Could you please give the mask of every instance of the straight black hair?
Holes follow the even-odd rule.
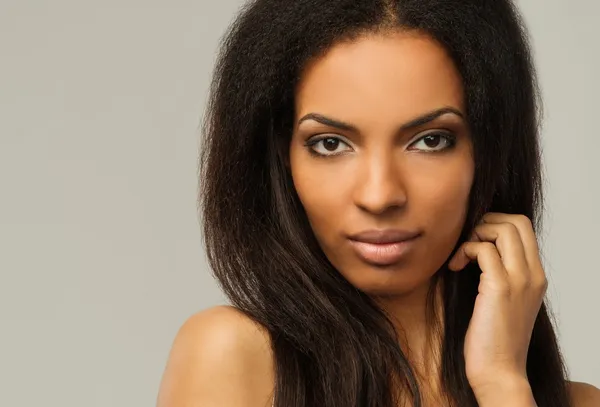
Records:
[[[294,93],[303,69],[311,59],[317,58],[338,42],[352,40],[364,34],[384,34],[398,30],[419,32],[439,42],[451,56],[463,80],[468,123],[472,134],[475,162],[475,179],[471,193],[467,219],[459,244],[464,241],[481,215],[488,211],[522,214],[530,218],[539,231],[543,203],[541,160],[539,142],[540,98],[526,30],[514,5],[508,0],[259,0],[247,2],[222,41],[204,124],[200,163],[200,204],[207,255],[215,277],[233,304],[267,329],[271,337],[276,372],[275,407],[335,406],[396,407],[399,397],[408,397],[414,406],[421,406],[421,394],[415,374],[400,347],[388,316],[364,293],[355,288],[331,265],[317,243],[291,181],[284,157],[293,129]],[[435,281],[443,281],[444,317],[441,380],[450,405],[465,407],[478,405],[466,377],[463,352],[464,340],[476,296],[481,271],[475,262],[459,273],[450,273],[445,267],[436,272]],[[539,407],[568,407],[567,374],[545,303],[535,323],[527,357],[527,375]]]

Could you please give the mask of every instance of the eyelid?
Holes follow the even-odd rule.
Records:
[[[338,135],[334,133],[323,133],[312,136],[304,143],[305,147],[309,147],[311,149],[319,142],[328,139],[335,139],[346,145],[349,149],[354,151],[355,147],[345,137]],[[338,155],[336,154],[330,154],[333,155]],[[341,154],[343,153],[338,153]]]
[[[338,139],[339,140],[350,146],[351,146],[351,142],[350,142],[344,137],[340,135],[333,133],[321,133],[319,134],[313,135],[310,137],[305,141],[305,145],[312,145],[319,141],[330,138]]]
[[[429,135],[438,135],[447,139],[449,144],[455,143],[457,137],[452,130],[442,128],[433,128],[431,129],[423,130],[413,137],[408,143],[408,147],[410,147]],[[318,134],[312,135],[303,143],[307,147],[312,147],[321,141],[329,138],[336,139],[345,144],[353,150],[355,150],[355,148],[347,138],[341,135],[334,133],[320,133]]]
[[[452,132],[447,130],[440,129],[431,130],[422,132],[409,143],[408,146],[409,149],[415,144],[419,142],[428,136],[433,135],[439,136],[444,138],[447,140],[448,146],[442,149],[430,151],[432,153],[436,152],[440,152],[452,147],[456,144],[457,140],[457,136]],[[419,151],[423,150],[417,149]]]
[[[311,137],[305,141],[304,146],[308,149],[310,153],[316,156],[323,158],[332,158],[332,157],[348,153],[350,151],[344,151],[336,153],[326,154],[317,152],[315,147],[318,143],[328,139],[333,139],[337,140],[341,143],[345,144],[349,150],[353,151],[354,147],[342,137],[338,135],[329,133],[322,133]]]
[[[430,134],[439,134],[441,133],[450,137],[455,137],[453,131],[449,129],[443,128],[431,128],[420,132],[415,135],[408,144],[409,145],[422,138]],[[335,138],[340,140],[349,145],[353,144],[347,139],[347,138],[341,135],[334,133],[321,133],[310,136],[305,142],[305,144],[316,142],[316,141],[328,138]]]
[[[450,137],[455,137],[453,132],[451,130],[442,128],[431,128],[433,129],[428,129],[420,132],[416,134],[408,144],[410,145],[426,136],[433,134],[438,135],[442,135]]]

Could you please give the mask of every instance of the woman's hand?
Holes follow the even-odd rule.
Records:
[[[516,392],[529,401],[519,405],[534,405],[526,374],[526,359],[534,323],[541,306],[547,287],[547,280],[539,256],[537,240],[530,220],[526,216],[495,213],[487,213],[474,231],[470,239],[461,246],[449,263],[449,269],[459,271],[472,261],[477,261],[482,271],[473,313],[466,335],[464,349],[467,377],[478,400],[483,407],[483,399],[493,401],[485,405],[493,405],[496,398],[501,396],[506,403],[506,397]]]

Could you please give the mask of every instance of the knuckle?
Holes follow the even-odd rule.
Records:
[[[488,242],[482,242],[481,251],[489,255],[493,255],[493,254],[497,253],[497,249],[494,243]]]
[[[525,215],[522,214],[517,216],[517,221],[522,225],[529,228],[532,227],[532,222],[530,218]]]
[[[508,235],[514,236],[518,236],[520,234],[516,225],[512,223],[506,223],[502,225],[502,230]]]
[[[491,250],[495,250],[495,245],[493,243],[489,242],[482,242],[482,250],[487,251]]]
[[[545,276],[537,281],[536,281],[535,285],[538,290],[544,293],[547,291],[549,284],[548,280]]]

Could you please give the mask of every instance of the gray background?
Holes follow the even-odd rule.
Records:
[[[152,406],[172,339],[185,318],[200,310],[225,301],[206,269],[196,212],[196,176],[198,132],[218,40],[241,4],[241,0],[143,0],[68,1],[0,0],[0,406]],[[600,171],[600,136],[597,123],[600,89],[599,2],[591,0],[524,0],[519,2],[530,28],[544,96],[546,113],[543,140],[548,186],[548,212],[543,244],[550,285],[549,293],[560,327],[561,341],[573,378],[600,385],[599,270],[598,264]]]

